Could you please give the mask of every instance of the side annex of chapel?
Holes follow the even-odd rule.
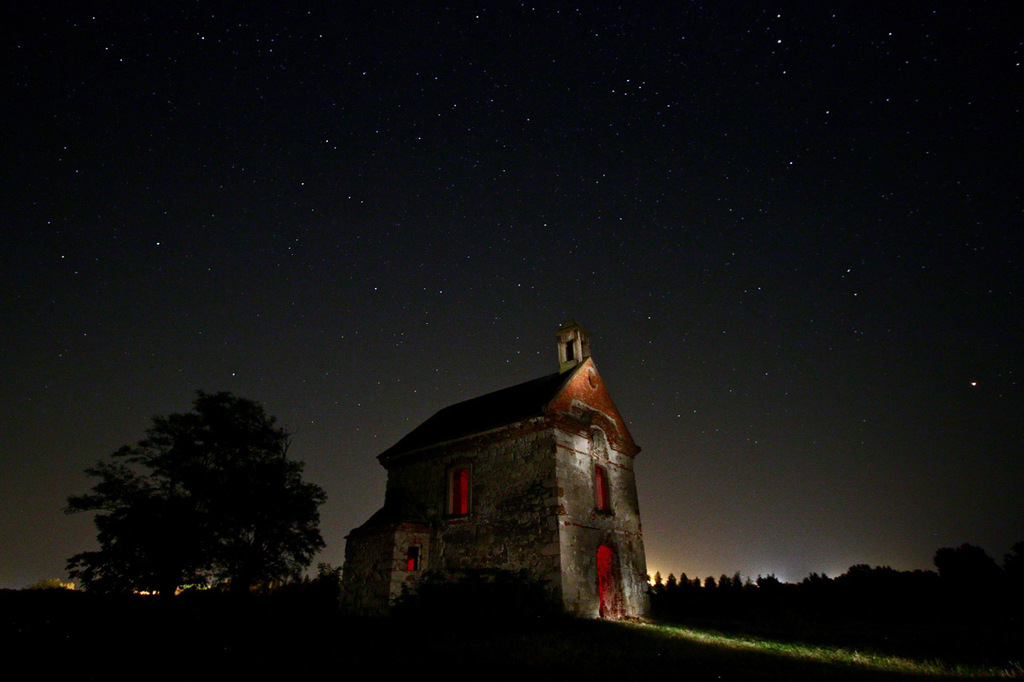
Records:
[[[559,372],[443,408],[377,457],[388,473],[384,507],[347,536],[343,575],[346,607],[355,614],[384,615],[404,588],[413,588],[426,571],[453,578],[475,573],[524,570],[543,581],[566,612],[585,617],[622,618],[644,616],[648,606],[646,564],[633,464],[639,450],[590,357],[589,334],[574,322],[557,331]]]

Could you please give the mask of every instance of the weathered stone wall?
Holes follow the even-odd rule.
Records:
[[[395,544],[395,532],[390,526],[368,530],[358,529],[351,532],[346,541],[345,558],[343,573],[343,598],[345,606],[351,613],[359,615],[384,615],[390,600],[391,560]]]
[[[402,594],[404,588],[413,589],[423,573],[422,568],[430,558],[430,532],[426,525],[411,523],[398,523],[353,531],[347,541],[343,576],[344,602],[352,613],[367,615],[383,615],[390,604]],[[409,555],[408,550],[413,546],[419,549],[419,567],[411,570],[408,564]]]
[[[647,612],[647,582],[645,557],[633,467],[633,458],[614,449],[602,428],[566,422],[563,429],[557,431],[557,467],[560,516],[559,523],[563,576],[563,597],[567,610],[582,616],[596,617],[600,614],[596,560],[599,545],[606,545],[614,551],[614,571],[617,590],[614,613],[604,615],[619,617],[639,617]],[[596,504],[595,465],[601,465],[607,473],[610,498],[610,512],[599,511]]]
[[[424,569],[451,575],[474,570],[527,570],[536,577],[557,583],[560,575],[560,553],[558,544],[554,441],[550,430],[541,428],[540,422],[531,422],[512,430],[506,429],[409,456],[392,465],[389,471],[388,492],[419,501],[431,527],[430,554],[423,562]],[[471,471],[470,510],[465,517],[446,515],[448,473],[453,467],[468,465]]]
[[[413,589],[423,573],[423,568],[429,560],[430,548],[430,532],[428,526],[417,524],[400,524],[395,531],[393,543],[393,551],[391,559],[391,572],[389,590],[389,598],[393,601],[402,595],[404,589]],[[410,547],[417,547],[419,551],[419,567],[410,570],[408,563],[409,556],[408,551]]]

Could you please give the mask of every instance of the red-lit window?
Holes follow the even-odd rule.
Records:
[[[420,548],[417,546],[410,546],[407,551],[407,564],[406,569],[409,571],[414,571],[419,570],[420,554]]]
[[[597,511],[607,512],[611,512],[610,499],[608,477],[606,469],[599,465],[595,465],[595,503]]]
[[[469,511],[470,469],[468,466],[461,466],[452,469],[449,473],[448,500],[448,514],[453,515],[467,515]]]

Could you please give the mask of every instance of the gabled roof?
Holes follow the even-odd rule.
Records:
[[[482,432],[542,415],[545,407],[555,399],[579,368],[549,375],[452,405],[439,411],[380,455],[378,459],[383,463],[400,454]]]

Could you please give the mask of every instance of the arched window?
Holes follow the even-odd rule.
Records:
[[[610,489],[607,469],[600,465],[595,465],[594,472],[595,506],[596,510],[600,512],[611,513]]]
[[[470,467],[466,465],[453,467],[449,472],[448,476],[447,507],[447,514],[451,516],[461,516],[468,515],[470,502],[469,498],[470,488]]]

